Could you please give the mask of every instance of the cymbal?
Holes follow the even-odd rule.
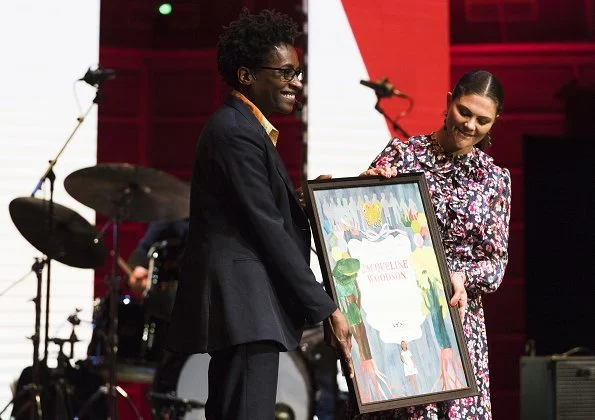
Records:
[[[73,210],[59,204],[55,203],[53,216],[54,222],[52,237],[49,237],[49,201],[31,197],[21,197],[12,200],[9,205],[10,215],[16,227],[26,240],[37,249],[49,257],[72,267],[85,268],[94,268],[103,264],[107,256],[107,252],[102,239],[95,228],[85,219]]]
[[[144,222],[160,220],[176,220],[183,219],[189,216],[190,188],[188,184],[167,173],[151,168],[123,163],[107,163],[77,170],[66,177],[64,184],[68,193],[80,202],[94,209],[102,215],[112,218],[117,217],[121,220]]]

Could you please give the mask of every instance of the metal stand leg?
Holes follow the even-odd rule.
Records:
[[[163,417],[156,417],[160,420],[174,420],[183,419],[186,413],[196,409],[204,408],[206,405],[197,401],[185,398],[180,398],[167,394],[150,391],[148,394],[149,399],[153,400],[157,400],[163,403],[162,412],[153,414]]]
[[[103,385],[105,386],[100,386],[98,390],[89,398],[81,408],[78,415],[74,417],[74,420],[83,420],[87,414],[88,411],[101,396],[108,396],[109,392],[108,389],[116,390],[117,394],[113,396],[113,400],[117,402],[117,396],[119,395],[124,398],[130,408],[134,413],[138,420],[143,420],[143,419],[138,410],[133,403],[131,399],[124,389],[117,385],[112,387],[108,385]]]
[[[100,396],[105,395],[107,400],[108,416],[109,420],[118,420],[117,403],[117,398],[118,394],[124,398],[131,409],[139,420],[143,420],[139,412],[128,395],[121,387],[117,386],[117,369],[118,339],[118,308],[117,304],[119,296],[119,276],[117,275],[119,252],[119,230],[120,220],[118,216],[115,216],[112,223],[113,229],[113,258],[111,275],[108,282],[109,290],[109,325],[107,341],[108,363],[109,371],[108,380],[105,386],[101,386],[82,406],[76,419],[83,419],[89,407],[91,407]]]
[[[41,415],[42,411],[41,403],[40,390],[36,384],[32,383],[24,386],[22,390],[16,394],[12,400],[0,411],[0,416],[16,401],[18,401],[20,397],[26,394],[30,394],[30,401],[22,406],[12,417],[17,418],[26,412],[26,410],[30,408],[32,402],[36,408],[31,414],[31,418],[40,420],[42,419]]]
[[[36,297],[32,299],[35,305],[35,322],[34,333],[30,338],[33,344],[32,382],[24,386],[22,390],[16,394],[14,398],[0,411],[0,416],[7,410],[9,406],[19,399],[23,394],[30,394],[31,401],[35,408],[32,412],[31,417],[34,420],[42,420],[41,389],[39,351],[40,338],[41,310],[40,301],[41,303],[42,278],[43,268],[49,260],[35,257],[35,261],[30,269],[36,274],[37,282]],[[32,405],[30,403],[24,405],[18,412],[19,415],[23,413]]]

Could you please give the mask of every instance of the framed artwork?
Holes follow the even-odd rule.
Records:
[[[350,392],[354,393],[360,413],[372,412],[471,396],[478,393],[458,310],[448,304],[452,293],[452,285],[426,181],[423,173],[411,173],[392,178],[366,177],[307,181],[303,186],[325,287],[348,320],[352,334],[352,357],[356,376],[348,382]]]

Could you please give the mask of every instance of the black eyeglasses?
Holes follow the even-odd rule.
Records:
[[[303,80],[303,69],[285,68],[266,67],[264,66],[259,68],[263,69],[267,69],[279,71],[281,76],[284,81],[288,82],[292,81],[296,76],[299,82]]]

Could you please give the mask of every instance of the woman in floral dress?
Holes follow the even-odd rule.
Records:
[[[431,134],[412,137],[405,141],[393,138],[362,175],[386,175],[423,171],[427,180],[455,292],[451,305],[459,305],[462,314],[464,331],[480,396],[359,416],[358,419],[491,419],[487,339],[481,294],[494,292],[501,283],[508,258],[507,249],[510,212],[510,175],[508,170],[498,167],[483,150],[491,141],[489,132],[501,112],[503,101],[502,87],[495,77],[487,71],[478,70],[465,74],[447,96],[447,110],[444,125]]]

